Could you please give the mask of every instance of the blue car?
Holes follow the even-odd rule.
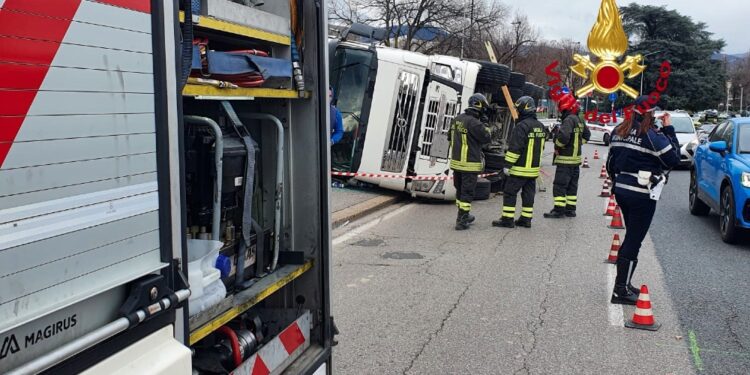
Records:
[[[715,128],[695,151],[694,161],[689,192],[689,206],[691,214],[702,216],[708,214],[711,209],[719,213],[720,219],[719,227],[722,239],[728,243],[735,243],[738,239],[742,228],[750,229],[750,118],[732,118],[725,121]]]

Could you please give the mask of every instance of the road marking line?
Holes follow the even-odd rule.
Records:
[[[690,348],[693,358],[695,366],[698,371],[703,371],[703,363],[700,354],[701,349],[699,347],[697,342],[697,338],[695,333],[693,330],[689,330],[689,334]]]
[[[613,326],[624,327],[624,311],[622,305],[609,303],[608,306],[608,317],[609,323]],[[608,281],[608,285],[614,285],[616,276],[616,268],[607,266],[608,272],[607,277]],[[612,297],[612,292],[608,289],[608,299]]]
[[[414,204],[408,204],[399,208],[373,220],[351,230],[339,236],[332,240],[332,244],[335,246],[343,243],[355,237],[385,221],[386,221],[410,209],[416,205]]]

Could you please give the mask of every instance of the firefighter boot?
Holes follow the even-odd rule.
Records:
[[[617,274],[611,299],[611,303],[616,304],[631,305],[635,305],[638,298],[636,294],[632,292],[628,286],[628,282],[633,269],[633,262],[623,258],[618,258],[616,263],[617,269]]]
[[[515,225],[519,227],[530,228],[531,228],[531,218],[524,217],[520,217],[519,219],[515,221]]]
[[[470,215],[468,211],[459,210],[457,216],[455,227],[455,230],[459,231],[469,229],[470,223],[469,219],[471,215]]]
[[[514,218],[510,217],[502,217],[501,219],[493,221],[492,226],[496,227],[515,228],[515,225]]]
[[[572,206],[568,206],[565,211],[565,216],[568,217],[573,218],[577,216],[575,206],[572,207],[574,208],[569,208]]]
[[[566,216],[564,208],[560,207],[556,207],[548,213],[544,213],[544,215],[543,215],[545,218],[558,219],[566,217]]]

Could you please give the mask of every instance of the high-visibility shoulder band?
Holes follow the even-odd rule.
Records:
[[[483,170],[483,166],[481,162],[464,162],[455,160],[451,160],[450,164],[450,168],[455,170],[471,172],[477,172]]]
[[[641,146],[630,143],[618,141],[612,141],[610,147],[613,148],[620,147],[629,149],[649,154],[653,155],[658,157],[668,152],[673,149],[671,143],[664,148],[659,151],[655,151]]]

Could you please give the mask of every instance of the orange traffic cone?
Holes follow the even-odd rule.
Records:
[[[617,206],[614,195],[610,195],[608,203],[604,216],[614,216]]]
[[[611,195],[611,191],[610,193],[609,187],[606,183],[606,180],[604,185],[603,183],[602,189],[599,196],[602,197],[610,197]]]
[[[599,178],[600,177],[602,179],[606,179],[607,177],[607,173],[606,168],[603,164],[600,174]]]
[[[590,168],[590,165],[589,165],[587,157],[584,157],[584,159],[583,163],[582,168]]]
[[[619,206],[616,206],[610,225],[608,227],[611,229],[625,229],[622,218],[621,213]]]
[[[636,304],[636,308],[632,320],[625,323],[625,326],[629,328],[657,331],[661,326],[661,324],[657,323],[653,315],[648,289],[646,285],[642,285],[640,291]]]
[[[595,160],[601,159],[600,158],[598,152],[598,150],[595,150],[595,152],[593,158]]]
[[[616,264],[620,247],[620,239],[619,234],[615,233],[612,242],[608,258],[604,261],[607,263],[614,264]]]

